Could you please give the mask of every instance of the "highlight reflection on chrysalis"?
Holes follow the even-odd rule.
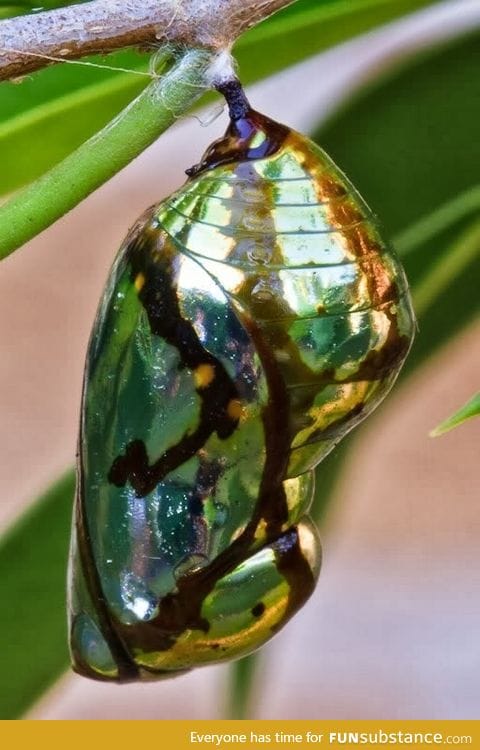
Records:
[[[314,493],[314,468],[343,436],[372,411],[389,391],[410,348],[415,321],[404,273],[392,249],[382,239],[376,219],[344,175],[314,142],[252,110],[236,80],[221,87],[230,107],[230,124],[225,137],[212,145],[182,188],[143,215],[129,234],[112,268],[96,319],[87,356],[79,444],[78,487],[70,569],[70,641],[74,670],[92,678],[120,681],[169,677],[195,666],[241,657],[259,647],[283,626],[311,595],[320,569],[320,543],[308,511]]]

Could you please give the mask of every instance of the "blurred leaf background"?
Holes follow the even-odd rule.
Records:
[[[406,50],[400,62],[379,73],[350,97],[313,133],[316,140],[330,153],[377,212],[401,254],[412,288],[420,329],[402,378],[407,378],[441,346],[456,337],[479,311],[480,196],[478,123],[480,119],[479,29],[473,28],[466,34],[423,51]],[[74,475],[70,474],[57,482],[0,539],[1,592],[6,608],[0,622],[1,641],[9,646],[2,655],[2,670],[8,676],[8,688],[0,693],[0,718],[18,718],[68,667],[64,614],[64,584]],[[6,194],[36,178],[102,126],[128,102],[145,83],[133,76],[67,65],[51,67],[27,78],[20,84],[0,84],[0,194]],[[301,0],[244,36],[236,47],[242,78],[247,82],[260,79],[332,46],[431,3],[411,0],[359,0],[353,3],[342,0]],[[247,717],[259,657],[255,655],[232,665],[229,716]],[[317,495],[314,514],[321,521],[352,445],[358,438],[348,438],[319,468],[321,492]],[[107,57],[108,64],[147,70],[149,56],[128,50]],[[32,2],[0,4],[0,17],[31,11],[37,6]],[[45,9],[67,3],[44,2]],[[36,630],[32,643],[32,622]],[[32,649],[42,657],[32,657]]]

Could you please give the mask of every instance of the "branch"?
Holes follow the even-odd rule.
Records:
[[[46,61],[42,56],[59,57],[63,59],[73,59],[95,53],[105,53],[124,47],[157,44],[162,40],[191,47],[218,50],[228,48],[240,34],[278,10],[294,2],[294,0],[93,0],[88,3],[0,21],[0,80],[19,76],[45,66]]]

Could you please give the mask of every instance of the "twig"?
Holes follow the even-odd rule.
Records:
[[[0,21],[0,80],[20,76],[49,64],[41,55],[72,59],[95,53],[106,53],[123,47],[151,45],[163,40],[192,47],[216,50],[228,48],[240,34],[278,10],[294,2],[294,0],[93,0],[87,3]]]

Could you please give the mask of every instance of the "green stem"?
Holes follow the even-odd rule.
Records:
[[[227,718],[232,719],[245,719],[250,718],[250,707],[252,695],[252,691],[255,684],[258,667],[261,656],[258,651],[232,663],[229,668],[229,688],[227,712]]]
[[[18,193],[0,207],[0,259],[5,258],[20,246],[56,221],[135,158],[161,134],[198,99],[207,86],[206,71],[212,60],[212,53],[201,50],[189,50],[176,57],[174,65],[159,79],[152,82],[136,99],[99,133],[95,135],[47,173]]]

